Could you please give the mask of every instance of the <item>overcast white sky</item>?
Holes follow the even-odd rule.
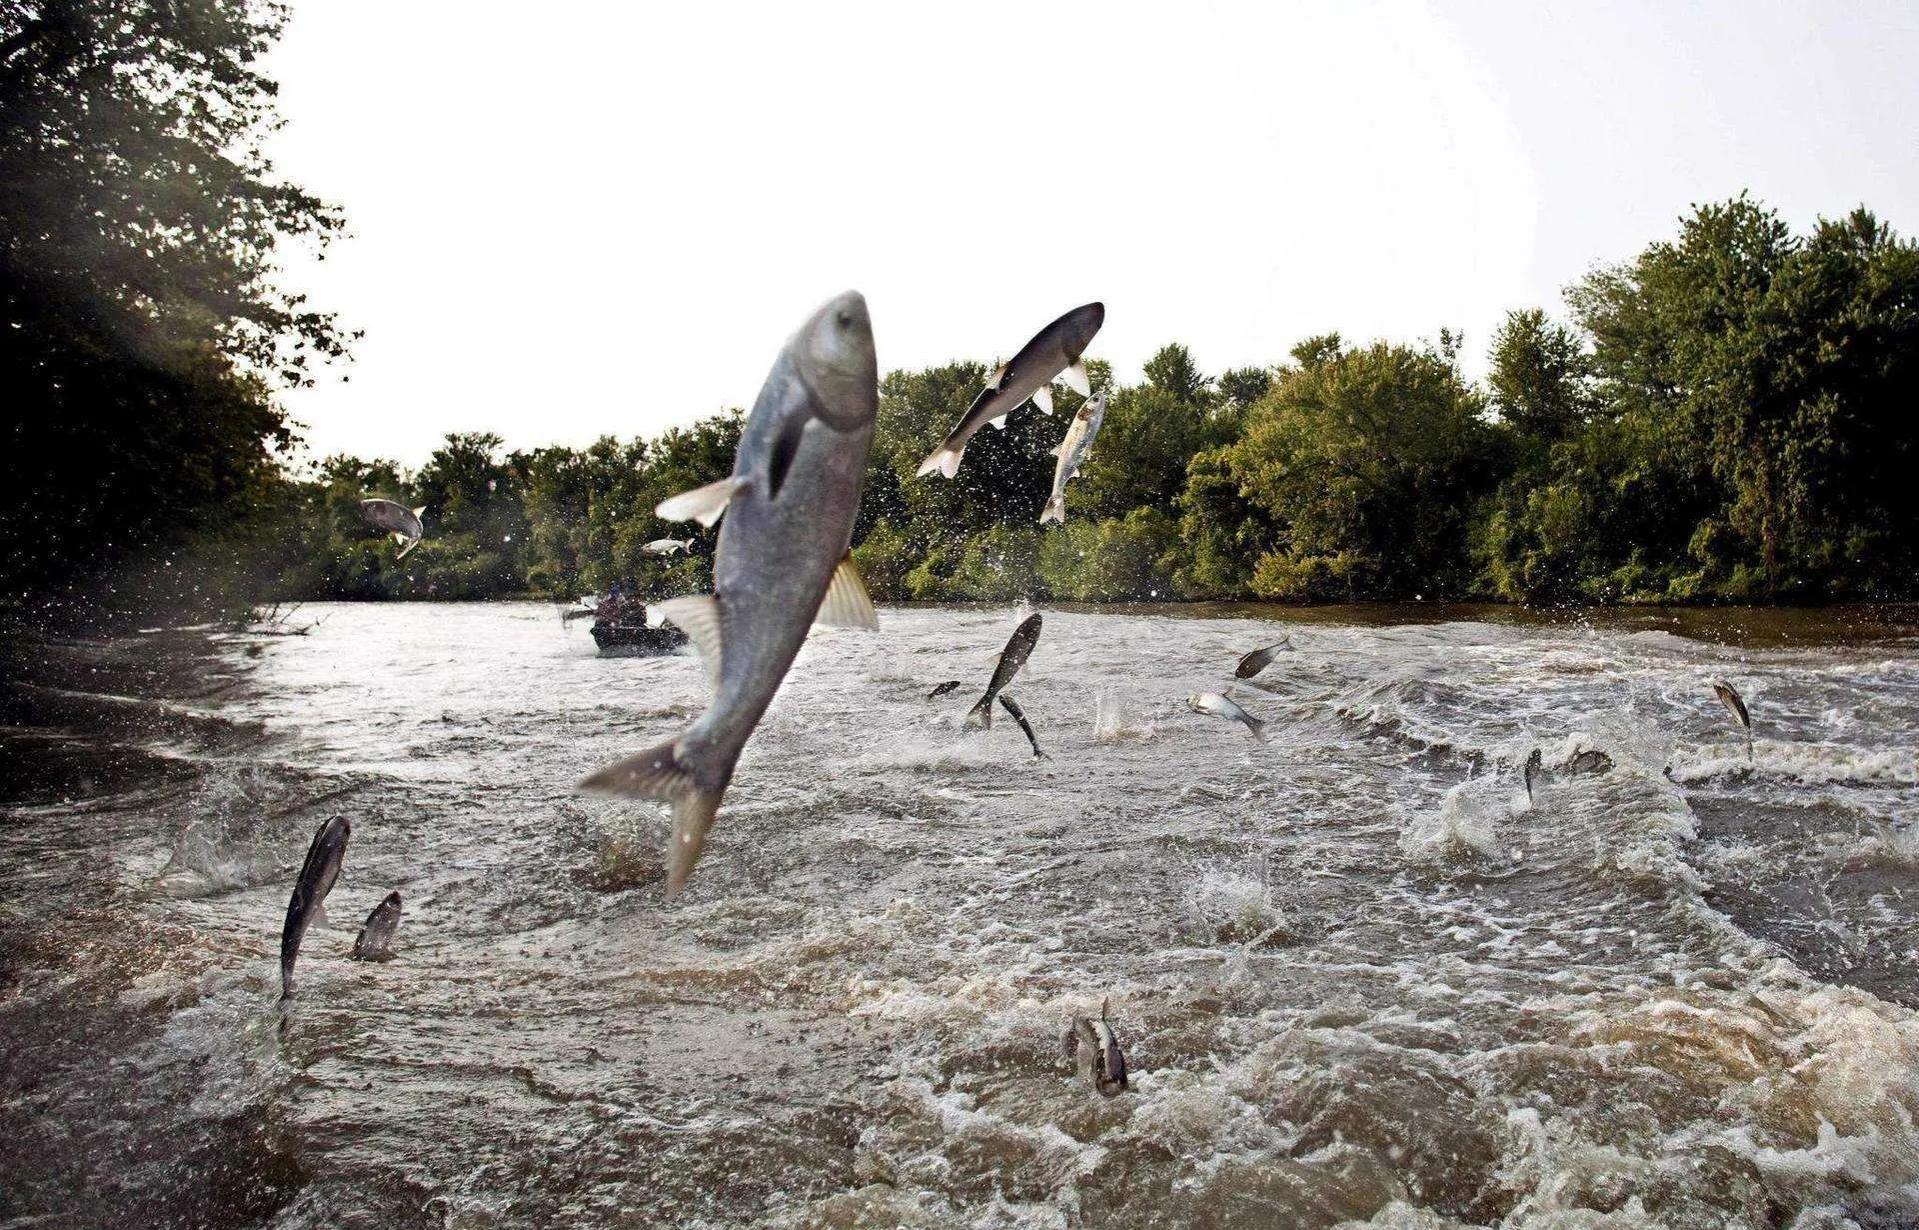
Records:
[[[846,287],[865,292],[884,369],[1006,356],[1066,307],[1102,298],[1108,321],[1091,352],[1131,379],[1159,344],[1185,341],[1206,370],[1278,361],[1299,337],[1335,328],[1353,339],[1431,339],[1444,324],[1465,330],[1471,370],[1505,309],[1558,302],[1565,283],[1671,233],[1688,204],[1751,190],[1799,226],[1865,202],[1903,231],[1919,230],[1919,12],[1913,3],[1299,3],[629,4],[548,5],[302,0],[273,63],[288,125],[273,147],[281,171],[346,208],[352,232],[322,263],[290,259],[291,281],[367,334],[344,372],[288,399],[317,456],[341,450],[418,464],[447,430],[496,430],[514,447],[650,433],[753,398],[781,342],[813,306]]]

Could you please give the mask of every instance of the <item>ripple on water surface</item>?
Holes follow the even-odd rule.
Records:
[[[67,648],[45,688],[77,693],[74,662],[93,652],[116,671],[108,722],[51,690],[6,746],[48,769],[8,799],[0,880],[0,1024],[8,1034],[0,1219],[70,1211],[180,1225],[1368,1226],[1908,1226],[1919,1215],[1919,857],[1913,834],[1919,655],[1897,626],[1848,637],[1812,618],[1687,615],[1684,637],[1635,615],[1594,624],[1380,610],[1285,613],[1292,647],[1249,683],[1230,672],[1275,626],[1251,611],[1054,611],[1014,693],[1051,758],[1035,761],[1015,724],[960,730],[1019,611],[887,610],[881,635],[816,632],[744,757],[702,864],[682,902],[661,901],[660,809],[575,796],[571,785],[594,767],[675,733],[705,707],[704,675],[691,656],[603,661],[541,605],[337,607],[310,636],[272,641],[174,637],[147,656],[195,665],[129,681],[125,649]],[[282,1017],[273,1006],[279,915],[313,827],[337,812],[355,825],[345,871],[302,954],[301,996]],[[1075,1078],[1061,1048],[1065,1022],[1105,1007],[1127,1049],[1133,1088],[1108,1100]],[[392,888],[406,897],[394,962],[345,960],[365,913]],[[1202,690],[1226,691],[1269,725],[1265,744],[1185,703]],[[1708,684],[1733,678],[1755,715],[1753,759]],[[1542,763],[1529,798],[1520,770],[1535,747]]]

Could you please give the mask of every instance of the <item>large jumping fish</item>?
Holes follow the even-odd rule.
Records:
[[[1748,748],[1749,764],[1753,759],[1753,741],[1750,715],[1742,696],[1729,682],[1719,680],[1712,683],[1713,691],[1719,700],[1745,731]]]
[[[337,879],[351,831],[350,822],[344,816],[334,816],[321,823],[312,840],[287,907],[281,941],[282,1001],[294,996],[294,968],[305,933]]]
[[[1103,1002],[1100,1018],[1075,1017],[1069,1022],[1063,1041],[1067,1058],[1075,1060],[1080,1075],[1104,1096],[1112,1097],[1128,1088],[1128,1074],[1125,1059],[1107,1016],[1107,1004]]]
[[[1040,635],[1042,623],[1042,616],[1036,612],[1018,626],[1003,650],[985,693],[965,718],[965,728],[991,728],[992,705],[1002,689],[1025,663]]]
[[[1076,413],[1060,445],[1054,450],[1057,460],[1051,495],[1039,518],[1040,523],[1055,522],[1063,523],[1065,519],[1065,491],[1067,483],[1078,474],[1081,464],[1091,457],[1091,446],[1102,425],[1109,395],[1103,391],[1086,401]]]
[[[388,961],[394,956],[391,946],[401,919],[402,909],[402,895],[396,890],[389,893],[370,913],[352,947],[352,959],[364,961]]]
[[[1090,383],[1080,359],[1103,323],[1103,304],[1096,302],[1073,309],[1041,330],[1011,359],[994,373],[941,445],[920,464],[916,477],[938,471],[949,479],[956,474],[969,439],[990,422],[997,424],[1031,398],[1044,412],[1051,413],[1051,383],[1058,378],[1083,396],[1091,396]]]
[[[877,616],[848,552],[877,411],[877,367],[867,306],[859,293],[847,292],[822,307],[789,339],[775,361],[744,428],[731,477],[665,501],[655,510],[664,519],[696,519],[708,524],[726,512],[715,550],[715,593],[657,603],[656,612],[688,633],[705,662],[715,695],[702,717],[675,738],[611,765],[580,783],[586,791],[672,801],[675,820],[668,857],[668,897],[678,896],[695,866],[737,762],[814,622],[877,629]]]
[[[395,501],[383,498],[371,498],[360,501],[360,508],[363,517],[369,525],[390,535],[403,546],[395,558],[400,560],[423,539],[424,532],[422,518],[428,507],[424,505],[412,510]]]

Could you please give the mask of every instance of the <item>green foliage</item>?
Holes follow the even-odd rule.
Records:
[[[1911,596],[1919,487],[1904,480],[1919,429],[1910,413],[1919,349],[1919,253],[1862,210],[1796,239],[1768,212],[1744,199],[1698,210],[1676,238],[1571,289],[1572,325],[1533,310],[1512,312],[1493,338],[1484,392],[1460,376],[1458,334],[1441,329],[1436,346],[1350,345],[1334,332],[1299,341],[1285,364],[1206,375],[1183,345],[1162,347],[1137,385],[1118,385],[1104,364],[1090,364],[1094,386],[1111,394],[1104,427],[1069,495],[1067,524],[1037,524],[1075,395],[1057,386],[1055,418],[1027,406],[972,439],[957,480],[915,476],[919,463],[967,410],[988,369],[969,361],[886,375],[854,555],[880,601],[1259,599],[1290,601],[1472,597],[1550,603],[1747,601],[1772,597]],[[659,500],[727,473],[741,425],[737,412],[643,441],[500,456],[496,438],[455,435],[412,477],[386,463],[331,459],[295,503],[308,511],[307,563],[288,572],[292,589],[345,596],[455,596],[535,590],[563,595],[624,580],[655,596],[708,588],[712,534],[686,559],[645,556],[644,542],[685,532],[650,515]],[[402,564],[358,521],[357,500],[367,493],[429,503],[429,540]]]
[[[1172,578],[1178,543],[1178,524],[1170,515],[1156,508],[1136,508],[1125,516],[1095,523],[1086,520],[1072,521],[1045,539],[1041,548],[1040,571],[1052,595],[1060,599],[1080,602],[1163,601],[1173,597]]]
[[[13,410],[0,438],[0,602],[47,602],[72,589],[87,591],[74,617],[192,600],[197,586],[150,583],[235,554],[194,538],[257,546],[245,524],[283,499],[274,454],[292,444],[291,428],[274,401],[273,387],[310,381],[309,360],[342,354],[346,340],[327,317],[276,285],[275,247],[288,236],[324,240],[341,226],[336,212],[273,175],[260,141],[275,125],[273,87],[257,66],[282,27],[283,5],[224,0],[184,5],[148,0],[48,0],[0,4],[0,355],[0,383]],[[208,577],[199,591],[224,591],[224,581]]]
[[[1496,440],[1481,415],[1482,401],[1440,352],[1383,344],[1347,350],[1335,339],[1317,339],[1295,353],[1301,365],[1283,370],[1270,393],[1250,410],[1242,437],[1208,462],[1207,484],[1230,483],[1238,498],[1257,510],[1262,537],[1238,544],[1252,560],[1245,583],[1257,596],[1294,601],[1413,596],[1426,591],[1457,592],[1463,585],[1462,569],[1470,514],[1495,478]],[[1200,539],[1218,539],[1223,528],[1205,524],[1200,500],[1187,500],[1188,525]]]

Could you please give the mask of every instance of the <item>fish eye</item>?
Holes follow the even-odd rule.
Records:
[[[843,311],[836,314],[836,323],[840,328],[845,329],[852,327],[854,322],[852,316],[848,313]]]

